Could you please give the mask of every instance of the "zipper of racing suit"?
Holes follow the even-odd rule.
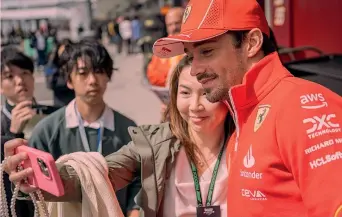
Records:
[[[236,137],[235,141],[234,150],[236,153],[238,148],[239,130],[239,123],[238,116],[235,106],[231,91],[230,89],[229,92],[229,98],[228,103],[230,107],[230,109],[233,114],[233,118],[236,128]]]
[[[239,132],[239,128],[238,117],[237,113],[233,99],[231,92],[231,90],[229,90],[229,100],[227,100],[230,112],[232,113],[232,117],[236,127],[236,135],[234,147],[234,152],[237,152],[238,144]],[[227,157],[228,157],[227,165],[228,175],[230,178],[231,163],[232,159],[231,156],[231,152],[229,152]]]

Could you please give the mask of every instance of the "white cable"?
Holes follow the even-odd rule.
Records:
[[[1,192],[0,210],[1,216],[5,217],[9,217],[9,213],[7,201],[6,196],[4,181],[3,172],[4,174],[3,166],[5,162],[8,158],[5,158],[0,166],[0,194]],[[35,195],[34,192],[33,192],[29,194],[34,205],[35,211],[35,217],[48,217],[48,213],[44,198],[39,188],[36,192],[36,193],[40,202],[38,203]],[[15,209],[16,197],[17,199],[20,187],[20,182],[19,182],[15,184],[15,187],[11,201],[10,209],[12,217],[17,217]],[[20,167],[18,167],[18,171],[22,170],[23,169],[20,165]],[[38,210],[42,210],[43,214],[41,215]],[[27,179],[23,182],[27,183]]]

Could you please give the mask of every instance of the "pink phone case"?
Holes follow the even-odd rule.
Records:
[[[42,151],[26,146],[20,146],[16,148],[16,153],[22,152],[26,152],[29,158],[22,163],[23,168],[31,167],[34,172],[33,176],[28,177],[28,183],[36,187],[56,196],[60,196],[64,195],[64,188],[59,174],[54,160],[51,154],[46,152]]]

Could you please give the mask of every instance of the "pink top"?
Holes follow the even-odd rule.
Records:
[[[171,177],[167,180],[165,188],[163,214],[164,217],[196,217],[196,211],[197,203],[196,198],[193,178],[189,162],[184,148],[182,147],[176,159],[176,162],[171,172]],[[212,201],[212,205],[220,205],[221,211],[221,217],[227,217],[227,183],[228,175],[225,152],[223,153],[215,185]],[[213,171],[216,161],[214,161],[210,166],[200,177],[200,184],[203,203],[205,203]]]

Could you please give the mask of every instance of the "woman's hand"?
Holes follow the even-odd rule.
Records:
[[[15,183],[19,182],[21,183],[20,187],[20,191],[24,192],[25,193],[30,193],[37,190],[37,188],[31,186],[23,182],[29,176],[33,175],[33,169],[31,168],[27,168],[21,171],[17,172],[17,168],[20,164],[20,163],[28,158],[28,157],[27,153],[22,152],[17,154],[14,154],[16,148],[23,145],[27,145],[27,141],[23,139],[14,139],[5,143],[4,148],[5,159],[6,159],[3,166],[4,170],[9,176],[10,181]]]

